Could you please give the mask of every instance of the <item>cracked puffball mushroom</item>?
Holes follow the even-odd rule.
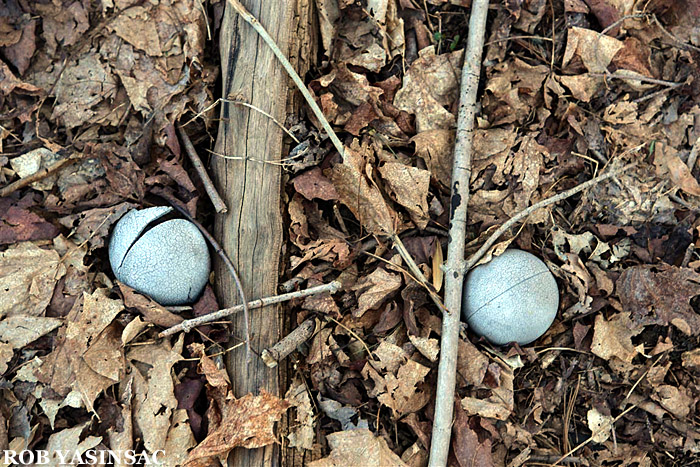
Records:
[[[545,333],[555,319],[559,303],[559,293],[556,281],[544,262],[532,254],[521,250],[510,249],[485,264],[478,266],[469,272],[466,279],[463,294],[463,318],[474,331],[494,344],[500,345],[516,342],[522,345],[531,343]]]
[[[133,289],[150,297],[161,305],[179,305],[191,303],[199,296],[207,283],[210,270],[210,257],[206,241],[196,226],[186,219],[171,218],[173,207],[154,207],[140,210],[132,210],[120,219],[113,231],[109,245],[109,258],[112,269],[117,279]]]

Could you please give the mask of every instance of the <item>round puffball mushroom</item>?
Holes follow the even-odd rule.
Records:
[[[515,249],[509,249],[489,262],[473,269],[467,276],[463,294],[463,316],[470,327],[478,334],[498,345],[514,342],[521,344],[531,343],[545,333],[556,317],[559,303],[558,286],[552,274],[542,260],[527,252]]]
[[[109,258],[112,269],[118,280],[139,292],[147,295],[162,305],[178,305],[192,303],[200,294],[207,283],[210,270],[210,256],[206,242],[202,234],[194,224],[184,219],[163,219],[174,211],[171,207],[154,207],[141,210],[132,210],[120,219],[113,231],[109,246]]]

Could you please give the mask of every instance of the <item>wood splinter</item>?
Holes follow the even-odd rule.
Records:
[[[273,368],[277,366],[279,362],[285,358],[290,354],[301,344],[308,340],[313,334],[316,328],[316,322],[315,318],[309,318],[271,348],[263,350],[261,358],[268,367]]]

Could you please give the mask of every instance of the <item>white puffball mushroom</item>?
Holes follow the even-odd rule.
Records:
[[[463,293],[463,316],[470,327],[478,334],[498,345],[514,342],[521,344],[531,343],[545,333],[555,319],[559,303],[558,287],[555,279],[543,261],[528,252],[515,249],[509,249],[499,256],[495,257],[488,263],[478,266],[468,273]]]
[[[186,219],[161,219],[174,211],[171,207],[154,207],[141,210],[132,210],[120,219],[113,231],[109,246],[109,258],[112,269],[118,280],[139,292],[149,296],[162,305],[179,305],[193,302],[201,293],[207,283],[210,270],[210,257],[206,241],[196,226]]]

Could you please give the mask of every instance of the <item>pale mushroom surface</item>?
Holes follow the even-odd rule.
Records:
[[[172,212],[172,207],[156,207],[127,213],[116,225],[109,246],[109,256],[113,272],[118,280],[140,292],[149,296],[162,305],[179,305],[193,302],[201,293],[207,282],[210,270],[210,258],[206,241],[195,225],[184,219],[172,219],[157,223],[160,218]]]
[[[516,342],[522,345],[531,343],[545,333],[555,319],[559,303],[559,293],[556,281],[546,265],[536,256],[522,250],[510,249],[488,263],[479,266],[470,271],[466,278],[463,296],[463,315],[465,320],[473,330],[493,343],[499,345]]]

